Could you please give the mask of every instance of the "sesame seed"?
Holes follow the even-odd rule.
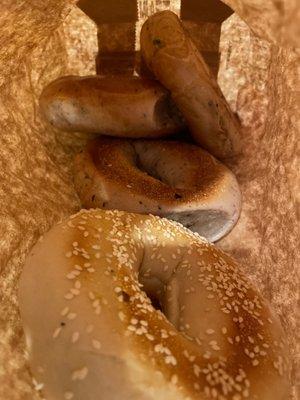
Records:
[[[63,328],[59,327],[55,329],[52,336],[54,339],[58,337],[62,329]]]
[[[172,356],[170,355],[169,355],[165,357],[165,362],[166,364],[170,364],[175,366],[177,363],[176,359]]]
[[[44,387],[44,383],[40,383],[34,382],[34,387],[36,391],[39,391],[43,389]]]
[[[121,310],[118,314],[120,320],[123,321],[125,320],[125,315]]]
[[[64,399],[69,400],[71,400],[74,396],[74,394],[72,392],[68,391],[64,393]]]
[[[77,314],[73,312],[72,312],[68,314],[67,317],[69,320],[72,320],[76,318],[77,316]]]
[[[76,289],[80,289],[81,287],[81,282],[77,280],[74,284],[74,286]]]
[[[84,380],[86,377],[88,373],[88,369],[86,366],[82,368],[74,371],[72,374],[71,378],[73,381],[80,380]]]
[[[76,343],[78,340],[80,335],[78,331],[77,331],[73,333],[71,338],[71,342],[74,343]]]
[[[90,291],[88,294],[88,297],[92,300],[96,299],[95,298],[95,294],[94,293]]]
[[[259,346],[255,346],[253,350],[254,350],[255,353],[259,353]]]
[[[69,311],[69,307],[65,307],[61,312],[61,316],[63,316],[67,315]]]
[[[136,331],[136,327],[131,325],[128,325],[127,328],[127,330],[134,332]]]
[[[201,370],[199,366],[196,364],[194,364],[193,366],[194,374],[197,376],[195,377],[199,377],[200,375]]]
[[[92,306],[96,308],[97,307],[100,305],[100,301],[101,300],[97,299],[93,301]]]

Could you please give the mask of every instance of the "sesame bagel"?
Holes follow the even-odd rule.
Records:
[[[40,98],[40,108],[43,115],[55,128],[68,131],[77,131],[103,134],[121,137],[160,137],[178,132],[183,126],[183,122],[178,110],[172,101],[167,90],[160,85],[158,81],[149,79],[142,79],[137,77],[116,75],[117,76],[87,76],[83,77],[75,76],[68,76],[57,79],[48,85],[43,91]]]
[[[179,222],[202,235],[211,241],[216,241],[229,232],[235,224],[239,216],[241,205],[241,197],[237,181],[232,173],[212,156],[197,146],[185,143],[173,141],[143,140],[130,141],[106,137],[101,137],[89,143],[86,149],[76,156],[74,166],[74,178],[75,186],[84,208],[92,208],[117,209],[130,212],[145,213],[162,216]]]
[[[27,259],[20,283],[19,295],[21,316],[23,321],[31,368],[37,382],[47,400],[225,400],[286,400],[288,396],[288,358],[281,326],[267,304],[244,276],[234,261],[215,247],[178,224],[161,218],[116,211],[84,210],[50,230],[36,245]],[[157,310],[152,304],[150,298],[161,308]]]

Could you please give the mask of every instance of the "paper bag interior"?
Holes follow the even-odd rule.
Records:
[[[218,81],[228,101],[242,123],[243,154],[229,163],[239,179],[243,197],[243,209],[239,222],[231,233],[217,244],[237,259],[243,266],[245,272],[275,308],[281,319],[291,350],[293,361],[293,385],[291,399],[296,399],[297,367],[299,360],[299,328],[297,324],[297,300],[299,295],[299,228],[297,222],[297,201],[299,197],[299,157],[297,160],[297,74],[299,27],[296,2],[259,0],[226,0],[233,13],[219,25],[221,36],[214,40],[212,49],[201,49],[201,21],[189,21],[189,12],[195,1],[139,0],[134,32],[137,36],[141,23],[149,14],[168,7],[180,15],[180,7],[186,25],[198,46],[215,64],[219,64]],[[73,3],[63,0],[40,1],[34,0],[11,2],[3,0],[0,6],[0,254],[0,400],[34,400],[40,398],[39,392],[35,391],[27,361],[17,299],[18,281],[26,255],[38,238],[54,224],[80,208],[79,200],[74,190],[72,178],[72,157],[86,141],[86,135],[54,131],[42,120],[38,106],[38,98],[43,87],[58,76],[69,74],[94,74],[98,49],[96,25]],[[205,31],[208,38],[212,38],[216,28],[213,21]],[[100,39],[100,48],[108,44]],[[220,65],[216,40],[220,50]],[[138,39],[133,45],[138,49]]]

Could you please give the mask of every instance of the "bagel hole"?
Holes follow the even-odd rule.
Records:
[[[169,184],[168,180],[163,178],[158,172],[158,164],[160,160],[159,156],[157,154],[155,160],[151,159],[151,161],[147,160],[147,157],[144,156],[145,151],[142,149],[144,148],[137,145],[133,142],[133,147],[135,154],[135,159],[136,167],[143,172],[157,180],[158,180],[164,184],[170,185]]]
[[[181,160],[176,157],[171,157],[172,150],[172,143],[176,145],[177,142],[172,141],[168,141],[170,148],[170,152],[166,155],[163,146],[157,145],[156,140],[151,147],[151,141],[137,141],[132,143],[135,154],[135,161],[137,168],[171,188],[176,190],[180,190],[184,189],[191,190],[191,185],[186,182],[190,174],[189,169],[190,167],[188,158]],[[175,199],[181,198],[181,194],[175,194]]]
[[[163,283],[157,279],[152,277],[153,278],[148,278],[140,274],[139,277],[139,281],[142,285],[142,289],[150,300],[152,305],[155,309],[160,311],[163,312],[163,310],[160,298],[160,294],[162,293],[163,287]]]
[[[147,169],[145,167],[143,163],[142,165],[142,163],[139,156],[137,156],[136,163],[137,168],[141,171],[155,179],[163,183],[167,183],[163,181],[160,176],[155,172],[158,172],[153,170]]]
[[[158,174],[156,169],[147,168],[147,166],[146,164],[142,162],[140,154],[139,155],[136,151],[136,165],[138,169],[150,176],[160,181],[160,182],[165,183],[162,179]]]
[[[162,307],[160,301],[156,296],[149,294],[146,293],[150,300],[152,305],[155,309],[161,311],[162,313]]]

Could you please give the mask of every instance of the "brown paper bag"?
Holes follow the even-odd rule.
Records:
[[[297,383],[297,361],[299,357],[299,326],[297,327],[297,301],[299,297],[299,233],[296,210],[299,193],[299,163],[297,141],[297,49],[300,23],[297,14],[296,0],[225,0],[235,13],[224,22],[214,20],[218,7],[226,7],[214,0],[210,3],[213,7],[212,21],[201,21],[201,13],[193,11],[195,1],[139,0],[136,27],[137,33],[145,17],[158,10],[170,8],[181,15],[187,28],[216,74],[219,59],[218,48],[220,39],[221,58],[219,70],[219,82],[224,93],[243,125],[243,155],[230,164],[238,177],[243,195],[243,210],[239,223],[229,236],[217,244],[233,255],[243,264],[246,273],[273,305],[279,314],[289,342],[293,358],[293,384]],[[22,330],[18,310],[17,290],[18,280],[26,254],[42,233],[48,230],[54,223],[79,209],[80,205],[72,184],[72,157],[85,141],[84,135],[61,133],[50,129],[40,117],[37,101],[42,88],[53,79],[64,74],[95,74],[95,58],[97,54],[97,31],[94,23],[68,0],[41,1],[37,0],[0,0],[0,270],[0,400],[39,399],[39,394],[34,389],[27,363]],[[119,46],[118,25],[114,31],[114,44]],[[104,51],[108,41],[100,38],[100,49]],[[109,39],[111,30],[104,27],[102,31]],[[296,399],[295,385],[290,397]],[[201,7],[207,3],[199,0]]]

